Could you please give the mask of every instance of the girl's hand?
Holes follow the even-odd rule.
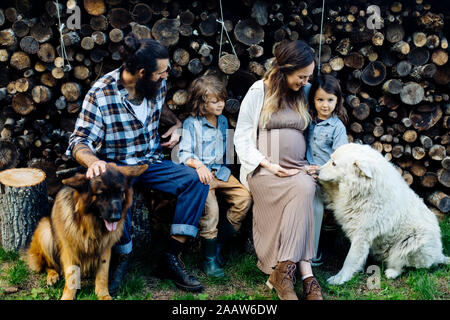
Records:
[[[211,172],[205,165],[200,165],[196,170],[197,173],[201,182],[206,185],[209,185],[212,180],[214,179],[214,175]]]
[[[320,166],[316,165],[305,165],[303,169],[307,174],[312,176],[315,179],[317,179],[318,175],[317,170],[319,170]]]
[[[320,166],[318,165],[306,165],[305,167],[304,165],[304,170],[305,170],[307,174],[312,175],[317,175],[317,170],[319,170]]]

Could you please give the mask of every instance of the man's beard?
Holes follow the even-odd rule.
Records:
[[[153,81],[147,77],[142,77],[142,78],[138,80],[135,86],[136,93],[143,97],[147,98],[149,100],[154,99],[156,95],[161,86],[162,80],[164,79],[160,78],[160,79],[156,81]]]

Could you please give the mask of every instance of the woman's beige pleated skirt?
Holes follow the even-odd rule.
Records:
[[[258,257],[258,269],[269,275],[278,262],[289,260],[296,263],[300,261],[309,261],[315,256],[313,203],[315,191],[315,182],[313,178],[302,171],[298,174],[290,177],[281,178],[272,174],[262,175],[257,172],[248,179],[250,190],[254,200],[253,213],[253,236],[255,249]]]
[[[278,262],[289,261],[296,263],[300,261],[309,261],[315,256],[314,225],[314,219],[313,204],[316,184],[314,178],[308,175],[301,169],[308,164],[305,159],[306,147],[303,131],[303,122],[298,113],[287,106],[278,112],[273,114],[265,127],[262,123],[262,117],[260,117],[257,142],[259,151],[264,154],[269,161],[277,163],[282,167],[288,169],[300,169],[298,174],[288,177],[279,177],[259,166],[248,180],[249,187],[254,201],[253,210],[253,236],[255,249],[258,257],[258,268],[267,274],[271,274]]]

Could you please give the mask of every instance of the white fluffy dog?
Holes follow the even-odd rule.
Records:
[[[331,156],[331,160],[321,167],[318,178],[324,190],[325,200],[333,211],[336,219],[351,242],[351,246],[346,258],[342,269],[338,273],[327,280],[329,284],[341,284],[351,279],[354,273],[363,269],[370,250],[373,255],[387,262],[386,278],[395,278],[401,274],[404,267],[428,268],[436,264],[442,263],[449,264],[450,258],[443,255],[440,229],[436,217],[426,206],[421,198],[409,187],[396,169],[377,151],[367,145],[351,144],[340,146]]]

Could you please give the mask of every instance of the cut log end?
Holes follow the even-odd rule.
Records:
[[[160,19],[153,25],[152,32],[152,36],[157,40],[163,45],[167,47],[177,44],[179,40],[179,29],[180,23],[178,19]]]
[[[240,62],[238,58],[234,55],[230,54],[226,54],[219,59],[219,68],[226,74],[232,74],[236,72],[240,67]]]
[[[33,168],[13,168],[15,169],[10,169],[0,172],[0,183],[6,186],[15,187],[28,187],[37,185],[41,183],[45,180],[46,176],[45,172],[39,169]]]
[[[410,105],[415,105],[422,101],[425,93],[423,87],[418,84],[414,82],[407,82],[403,87],[400,93],[400,97],[403,103]]]
[[[434,192],[428,196],[427,200],[433,205],[441,211],[447,214],[450,210],[450,197],[446,194],[440,191],[436,191]]]
[[[383,82],[386,76],[386,68],[384,64],[382,62],[378,61],[374,61],[369,64],[363,71],[361,76],[361,80],[368,85],[373,86],[375,86]]]
[[[239,21],[237,25],[235,26],[234,30],[234,34],[237,40],[242,43],[248,45],[259,44],[264,38],[264,30],[255,20],[251,19],[246,19],[248,20]]]

